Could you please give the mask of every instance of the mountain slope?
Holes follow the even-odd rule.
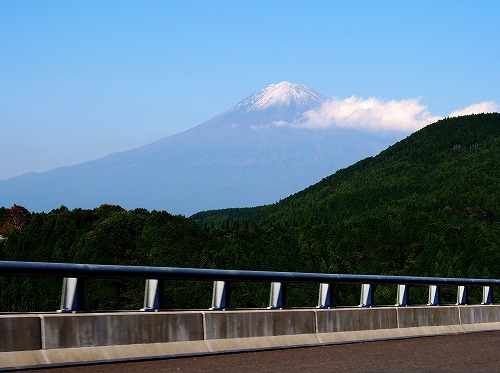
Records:
[[[33,211],[49,211],[62,205],[72,208],[92,208],[104,203],[121,205],[126,208],[142,207],[189,215],[198,211],[219,208],[253,206],[272,203],[308,186],[324,177],[363,158],[376,154],[394,142],[394,139],[356,130],[340,129],[310,130],[281,125],[293,122],[308,110],[316,108],[325,100],[320,94],[303,85],[282,82],[270,86],[242,101],[224,113],[187,131],[129,151],[113,154],[104,158],[39,174],[31,173],[16,178],[0,181],[0,206],[22,205]]]
[[[449,118],[430,125],[387,149],[377,156],[360,162],[327,178],[305,190],[269,208],[267,220],[291,219],[296,213],[311,219],[316,216],[334,220],[359,217],[380,216],[381,214],[399,216],[408,212],[403,209],[408,209],[429,212],[444,211],[450,213],[465,214],[476,213],[488,217],[499,216],[500,176],[500,114],[486,114],[455,118]]]
[[[375,157],[364,159],[277,203],[259,209],[257,221],[264,223],[292,223],[352,221],[384,216],[390,219],[398,219],[417,211],[423,213],[439,213],[499,220],[500,210],[500,114],[482,114],[456,118],[448,118],[430,125],[388,148]],[[195,218],[201,222],[220,221],[221,216],[230,220],[239,218],[239,210],[226,212],[218,211],[196,214]],[[250,211],[244,211],[247,216],[255,215]]]

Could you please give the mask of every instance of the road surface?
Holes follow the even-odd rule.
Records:
[[[60,368],[30,370],[39,373],[77,373],[90,372],[94,373],[181,372],[292,372],[302,373],[311,372],[317,373],[328,372],[494,372],[500,372],[500,332],[486,332],[466,334],[347,344],[327,346],[229,354],[123,363],[92,365]]]

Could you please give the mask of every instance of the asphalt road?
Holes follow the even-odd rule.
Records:
[[[328,372],[494,372],[500,372],[500,332],[487,332],[455,335],[335,345],[330,346],[241,353],[148,361],[33,370],[26,370],[21,372],[56,373],[77,373],[90,372],[94,373],[179,372],[298,372],[302,373],[311,372],[317,373]]]

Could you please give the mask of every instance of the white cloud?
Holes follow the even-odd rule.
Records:
[[[431,114],[426,106],[421,103],[419,98],[400,100],[389,100],[385,101],[377,98],[365,99],[355,96],[345,99],[332,99],[325,102],[317,109],[310,110],[303,114],[300,120],[290,123],[280,121],[273,124],[277,126],[291,126],[314,129],[338,127],[339,128],[351,128],[382,132],[402,132],[411,133],[443,118],[444,117]],[[447,116],[451,117],[482,113],[500,112],[500,104],[492,101],[487,101],[473,104],[465,108],[456,110]]]
[[[385,101],[375,98],[371,98],[365,99],[354,96],[353,97],[341,100],[336,99],[327,101],[319,109],[307,111],[304,115],[303,121],[299,125],[306,128],[318,128],[339,127],[365,129],[373,131],[393,131],[412,132],[440,119],[441,117],[431,115],[426,106],[420,103],[420,99],[393,100]]]
[[[473,114],[485,113],[500,112],[500,104],[490,101],[485,101],[479,103],[473,104],[465,108],[456,110],[449,114],[449,117],[454,117]]]

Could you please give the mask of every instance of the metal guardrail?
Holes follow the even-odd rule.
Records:
[[[372,275],[340,274],[284,272],[237,270],[225,270],[167,267],[133,266],[31,262],[9,261],[0,261],[0,275],[17,276],[31,276],[64,277],[60,312],[71,312],[79,310],[79,296],[81,292],[81,278],[141,278],[146,280],[143,311],[157,311],[160,307],[162,293],[161,280],[213,280],[214,284],[211,310],[223,310],[229,308],[230,283],[243,281],[262,282],[271,282],[269,309],[280,309],[284,307],[285,283],[316,283],[320,285],[319,291],[318,308],[329,308],[333,306],[332,297],[332,284],[361,284],[360,308],[373,306],[373,285],[388,285],[393,284],[398,286],[396,306],[408,306],[409,285],[429,285],[429,306],[439,306],[439,286],[457,286],[457,305],[467,304],[467,286],[482,286],[483,290],[482,304],[492,304],[493,287],[500,286],[500,279],[481,279]]]

